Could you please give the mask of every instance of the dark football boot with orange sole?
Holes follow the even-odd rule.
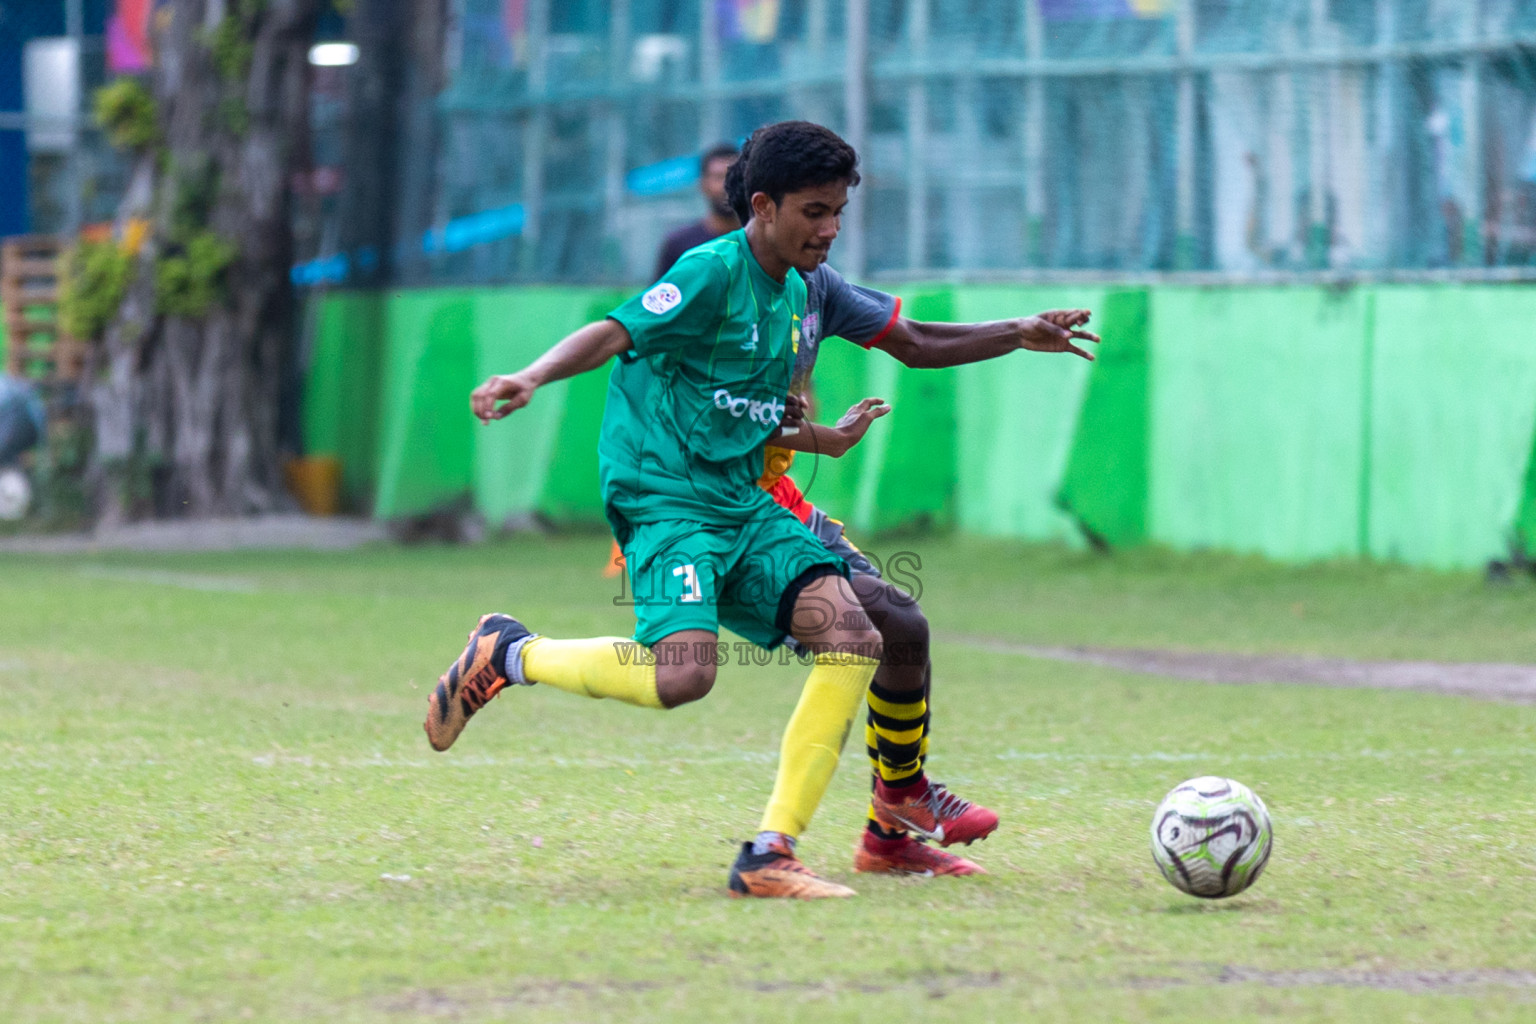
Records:
[[[807,900],[829,898],[844,898],[857,895],[852,889],[819,877],[802,863],[787,844],[774,842],[764,854],[755,854],[753,842],[746,842],[730,872],[729,881],[730,896],[738,897],[789,898]]]
[[[508,680],[505,669],[506,654],[512,644],[533,636],[518,620],[502,614],[489,614],[482,617],[470,635],[468,644],[460,656],[441,677],[429,699],[429,711],[423,727],[434,750],[444,751],[453,744],[471,717],[511,682],[526,683],[523,679]]]

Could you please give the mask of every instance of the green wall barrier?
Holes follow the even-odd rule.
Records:
[[[509,417],[481,428],[474,420],[474,497],[476,508],[494,525],[538,511],[562,519],[601,518],[601,506],[597,499],[596,440],[602,413],[602,401],[591,402],[594,384],[606,385],[608,370],[599,369],[571,380],[556,382],[539,389],[530,405]],[[476,384],[494,374],[520,370],[569,333],[602,316],[617,304],[615,293],[597,289],[565,287],[486,291],[474,297]],[[467,388],[459,403],[469,417]]]
[[[866,473],[860,482],[858,513],[867,514],[875,529],[928,525],[950,526],[955,522],[958,436],[956,397],[958,375],[955,369],[909,369],[882,353],[872,352],[866,357],[882,364],[882,372],[894,372],[895,392],[889,397],[894,409],[888,417],[884,455],[879,474]],[[956,321],[953,289],[945,288],[913,288],[901,292],[904,316],[917,321]]]
[[[1090,327],[1109,342],[1093,348],[1097,357],[1091,369],[1057,503],[1095,544],[1113,547],[1135,545],[1147,540],[1148,434],[1150,417],[1148,367],[1149,293],[1143,289],[1106,292]]]
[[[993,536],[1076,541],[1085,531],[1115,547],[1151,540],[1182,549],[1221,548],[1292,561],[1362,555],[1427,566],[1472,567],[1504,554],[1512,536],[1536,550],[1536,336],[1536,289],[1515,287],[1195,288],[913,287],[902,289],[905,314],[915,319],[985,320],[1080,304],[1096,310],[1095,327],[1106,339],[1095,364],[1063,356],[1022,354],[952,371],[915,370],[837,340],[825,344],[816,378],[817,420],[830,423],[866,395],[886,397],[895,409],[844,459],[800,455],[792,473],[811,499],[861,533],[928,522]],[[590,287],[331,293],[318,306],[304,417],[308,450],[341,456],[348,496],[373,495],[376,516],[420,513],[469,496],[493,524],[534,511],[564,521],[601,522],[595,451],[608,377],[602,370],[541,390],[529,409],[484,429],[467,413],[467,393],[483,377],[524,365],[565,333],[606,313],[622,295]]]
[[[1536,418],[1536,289],[1493,286],[1405,286],[1378,288],[1372,342],[1372,414],[1370,420],[1369,554],[1375,557],[1437,567],[1473,567],[1504,554],[1520,513],[1521,495]]]
[[[813,380],[815,422],[832,425],[854,404],[867,397],[882,397],[892,405],[892,413],[876,422],[861,443],[839,459],[805,453],[797,455],[791,474],[811,501],[858,532],[896,529],[927,523],[947,525],[953,522],[955,457],[954,371],[908,368],[882,352],[865,349],[837,338],[828,338],[821,348]],[[952,320],[952,297],[949,289],[916,287],[902,290],[903,314],[916,320]]]
[[[475,323],[477,292],[465,289],[390,292],[385,307],[386,338],[379,430],[379,475],[374,510],[375,516],[384,519],[423,513],[470,496],[474,480],[475,420],[468,414],[468,392],[478,383]]]
[[[1533,437],[1530,453],[1528,457],[1522,484],[1522,488],[1511,532],[1511,540],[1526,557],[1536,553],[1536,437]]]
[[[540,498],[539,509],[546,517],[559,522],[586,523],[606,526],[599,489],[597,448],[612,364],[607,367],[581,375],[568,381],[556,448],[551,469]],[[583,323],[601,319],[627,297],[622,292],[592,292]]]
[[[1212,548],[1258,553],[1286,561],[1355,555],[1360,549],[1363,401],[1371,292],[1363,288],[1339,292],[1310,288],[1165,288],[1151,294],[1149,536],[1178,549]]]
[[[386,343],[385,298],[378,292],[331,293],[305,311],[311,319],[312,354],[307,373],[302,413],[305,453],[334,456],[342,462],[342,506],[350,510],[369,511],[377,482],[378,436],[381,374]]]
[[[1076,542],[1081,538],[1072,518],[1059,507],[1057,499],[1072,452],[1091,364],[1074,356],[1020,352],[998,360],[956,368],[956,504],[958,525],[966,531],[983,535]],[[1061,288],[1005,286],[955,288],[953,310],[956,321],[992,320],[1029,314],[1051,308],[1103,308],[1106,290],[1097,288]]]

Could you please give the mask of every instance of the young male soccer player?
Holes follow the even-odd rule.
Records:
[[[931,678],[927,622],[915,600],[882,578],[877,568],[844,537],[842,524],[808,501],[788,473],[794,455],[787,447],[768,446],[761,485],[850,566],[854,591],[884,639],[883,660],[871,685],[865,735],[874,784],[866,825],[855,854],[856,871],[964,875],[982,871],[974,862],[914,840],[912,834],[947,845],[986,837],[997,825],[997,815],[951,793],[942,784],[927,780],[924,771],[929,742]],[[986,360],[1016,351],[1069,352],[1090,360],[1094,357],[1073,342],[1099,340],[1097,335],[1080,329],[1091,317],[1088,310],[1055,310],[1015,320],[966,324],[922,323],[901,316],[898,297],[849,284],[825,261],[805,276],[809,296],[790,390],[797,395],[808,391],[822,337],[839,336],[867,348],[879,348],[911,367],[945,367]],[[744,225],[754,216],[750,198],[775,171],[755,134],[727,173],[726,192]],[[793,447],[813,451],[814,433]],[[822,452],[840,456],[841,446]]]
[[[944,875],[975,874],[982,870],[969,860],[913,839],[908,830],[946,845],[986,837],[997,825],[997,814],[956,796],[922,774],[928,750],[930,671],[927,622],[915,600],[881,578],[878,570],[843,535],[842,524],[808,502],[786,473],[793,456],[787,448],[839,456],[855,443],[883,408],[866,399],[831,431],[809,425],[794,437],[768,448],[761,485],[811,529],[826,548],[850,565],[854,591],[883,637],[883,658],[870,692],[866,739],[876,789],[855,856],[856,871]],[[1069,352],[1091,359],[1073,340],[1099,341],[1096,335],[1078,329],[1090,318],[1087,310],[1057,310],[1015,320],[976,324],[921,323],[900,316],[900,300],[886,293],[850,285],[824,261],[806,276],[808,297],[790,393],[806,391],[822,337],[833,335],[885,351],[910,366],[950,366],[997,357],[1014,351]],[[743,225],[753,218],[748,196],[777,189],[796,161],[786,126],[775,125],[755,133],[727,177],[729,196]],[[476,389],[477,412],[506,399],[496,418],[522,406],[540,381],[540,362],[521,374],[493,377]],[[758,145],[766,134],[775,145]]]
[[[767,648],[791,636],[814,656],[814,666],[784,734],[776,782],[756,840],[744,844],[729,877],[730,890],[739,895],[815,898],[849,896],[852,890],[814,875],[794,855],[794,845],[818,806],[878,663],[878,639],[849,586],[846,566],[757,485],[764,442],[776,433],[785,409],[806,292],[797,268],[814,269],[839,231],[838,214],[859,177],[854,151],[830,130],[794,122],[759,143],[785,155],[789,172],[772,190],[753,195],[753,223],[685,254],[660,283],[617,308],[608,319],[577,331],[519,374],[493,379],[472,394],[472,410],[485,422],[524,406],[539,385],[597,367],[616,355],[599,443],[600,479],[607,516],[624,550],[637,602],[634,642],[610,637],[568,640],[539,636],[505,614],[484,615],[430,697],[425,729],[434,749],[448,749],[475,713],[509,684],[543,684],[593,698],[613,698],[644,707],[669,708],[704,697],[715,683],[715,644],[720,624]]]

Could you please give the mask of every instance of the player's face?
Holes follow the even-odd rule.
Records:
[[[772,236],[774,248],[784,261],[807,274],[827,260],[830,247],[840,231],[842,212],[848,201],[848,187],[846,182],[836,182],[786,194],[773,213]]]

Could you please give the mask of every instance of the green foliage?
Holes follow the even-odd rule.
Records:
[[[130,77],[120,77],[97,90],[94,95],[94,114],[96,122],[107,134],[109,141],[117,148],[134,151],[149,148],[159,144],[158,106],[149,91],[140,80]]]
[[[132,273],[133,256],[114,241],[80,243],[70,255],[66,263],[59,311],[62,325],[66,333],[77,339],[90,340],[100,338],[120,307]]]
[[[236,84],[243,82],[249,71],[254,55],[254,44],[250,36],[247,20],[240,9],[227,12],[216,28],[209,33],[207,44],[216,70],[225,83]]]
[[[203,154],[182,162],[173,157],[168,160],[165,172],[166,178],[174,183],[170,221],[170,235],[173,240],[189,238],[205,228],[212,211],[217,193],[218,173],[212,162]]]
[[[236,245],[209,231],[200,231],[187,238],[175,253],[164,256],[157,262],[155,284],[157,311],[169,315],[195,318],[204,316],[226,299],[226,272],[238,251]]]
[[[88,428],[76,417],[56,418],[50,423],[46,438],[36,451],[33,472],[35,502],[27,526],[45,531],[64,531],[80,529],[89,523],[90,509],[85,485],[91,437]]]
[[[238,137],[246,134],[249,130],[251,120],[248,106],[241,96],[231,95],[220,99],[217,108],[217,117],[220,126],[229,133]]]
[[[811,866],[857,888],[857,898],[817,906],[727,899],[725,870],[767,796],[782,729],[806,676],[799,666],[725,667],[709,699],[662,715],[540,688],[510,688],[476,717],[451,753],[431,754],[420,732],[428,692],[484,609],[504,606],[551,635],[625,635],[633,623],[600,573],[609,540],[552,538],[459,549],[0,557],[0,675],[9,709],[0,726],[1,989],[7,1022],[326,1021],[870,1021],[913,1006],[925,1021],[1186,1022],[1194,1012],[1228,1022],[1530,1021],[1536,916],[1536,707],[1416,694],[1267,685],[1219,686],[1000,653],[1013,643],[1071,645],[1113,629],[1115,643],[1291,653],[1362,650],[1437,660],[1528,660],[1536,640],[1536,587],[1485,588],[1474,575],[1167,556],[1103,559],[1052,548],[916,540],[935,631],[933,771],[1004,816],[999,832],[964,852],[993,872],[981,878],[855,876],[848,861],[868,797],[867,770],[852,744],[800,852]],[[1276,819],[1275,858],[1252,892],[1206,903],[1179,895],[1155,873],[1146,838],[1153,806],[1175,782],[1208,771],[1236,776],[1259,791]]]

